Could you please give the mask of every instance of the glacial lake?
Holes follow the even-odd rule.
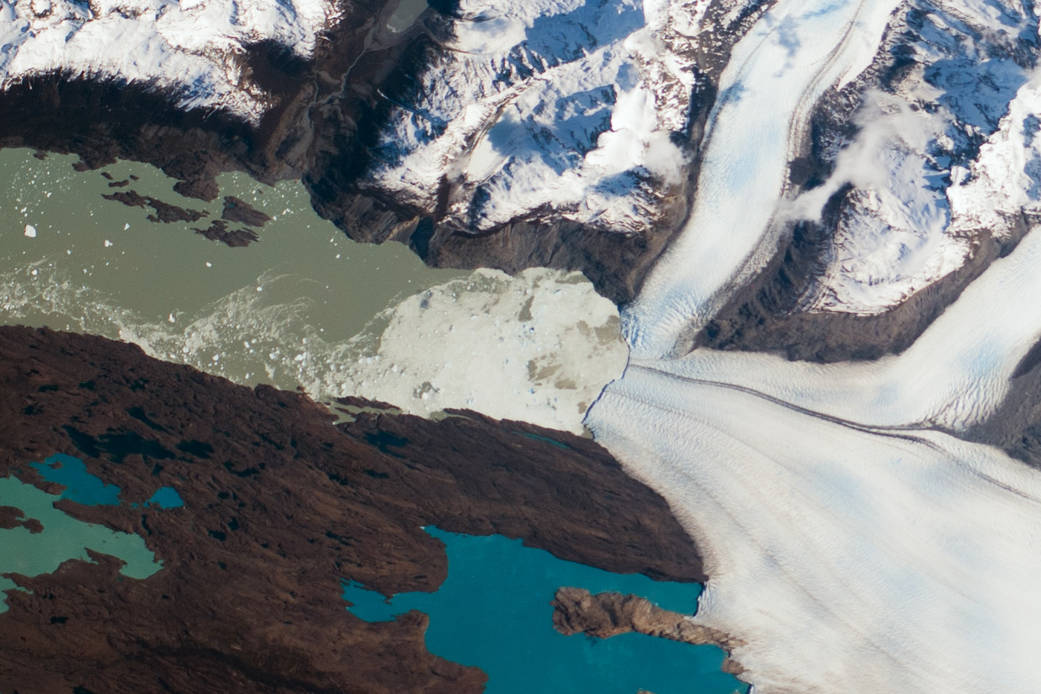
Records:
[[[617,308],[599,295],[582,274],[536,267],[512,276],[485,268],[472,272],[428,268],[408,247],[396,242],[374,245],[356,243],[312,209],[309,195],[298,180],[267,186],[237,172],[219,175],[220,196],[211,203],[185,198],[173,191],[174,181],[147,164],[119,161],[96,171],[74,171],[75,157],[51,154],[40,160],[27,149],[0,149],[1,207],[10,213],[0,220],[0,323],[44,326],[132,342],[157,359],[181,363],[249,387],[262,383],[293,391],[300,385],[314,399],[326,403],[346,395],[362,395],[426,417],[448,408],[471,408],[498,418],[516,419],[582,433],[581,417],[607,381],[621,374],[628,353],[620,338]],[[272,217],[249,247],[230,248],[194,232],[223,215],[223,196],[233,196]],[[133,194],[209,215],[195,222],[159,223],[150,208],[130,207],[104,196]]]
[[[470,536],[430,528],[426,531],[446,544],[449,576],[436,593],[401,593],[386,601],[383,596],[352,582],[346,584],[343,595],[352,613],[368,621],[385,621],[415,608],[431,617],[425,641],[430,652],[455,662],[478,667],[488,674],[487,694],[569,693],[632,694],[643,691],[659,694],[730,694],[748,691],[748,685],[720,670],[725,652],[713,646],[696,646],[632,633],[601,640],[581,635],[565,636],[553,629],[551,599],[561,586],[583,587],[594,593],[610,591],[640,595],[666,609],[693,614],[702,588],[697,584],[658,582],[638,574],[615,574],[556,558],[548,552],[523,546],[521,541],[498,536]]]
[[[406,297],[469,273],[429,268],[403,244],[357,244],[313,211],[308,193],[299,181],[284,181],[269,187],[240,172],[219,175],[220,196],[212,203],[184,197],[173,191],[175,181],[150,165],[121,160],[97,170],[75,171],[75,156],[51,154],[40,160],[29,149],[4,149],[0,151],[0,179],[8,183],[0,192],[0,208],[8,212],[0,222],[0,321],[101,335],[137,343],[156,358],[185,363],[243,384],[267,383],[291,390],[327,372],[339,346],[370,323],[379,312]],[[258,230],[259,242],[233,249],[194,232],[221,217],[224,196],[234,196],[274,218]],[[131,207],[101,196],[130,191],[208,215],[196,222],[161,223],[149,220],[151,208]]]

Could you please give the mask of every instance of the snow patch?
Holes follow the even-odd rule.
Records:
[[[303,58],[311,57],[319,34],[337,19],[336,5],[322,0],[196,0],[187,3],[174,0],[97,0],[89,4],[70,0],[5,0],[0,6],[0,90],[34,75],[63,72],[77,78],[117,79],[171,93],[180,108],[225,109],[254,124],[268,107],[270,98],[243,74],[242,61],[247,46],[263,41],[274,41]]]
[[[967,233],[981,229],[992,231],[1000,238],[1006,236],[1010,227],[1024,214],[1041,215],[1041,137],[1037,136],[1041,128],[1041,73],[1040,69],[1034,71],[1029,81],[1019,89],[998,129],[981,148],[979,158],[946,190],[953,216],[952,231]]]
[[[641,231],[653,221],[663,198],[681,186],[686,163],[684,151],[672,141],[686,129],[693,81],[693,41],[676,33],[673,5],[690,3],[631,0],[542,0],[528,3],[496,4],[481,0],[462,1],[444,52],[432,54],[431,62],[417,80],[416,90],[395,104],[375,151],[378,161],[371,173],[371,187],[421,208],[433,209],[447,184],[450,195],[442,221],[470,231],[482,231],[550,209],[556,215],[612,232]]]
[[[912,11],[894,19],[879,55],[901,55],[905,63],[898,76],[881,80],[893,94],[868,91],[854,120],[859,132],[850,142],[823,147],[843,146],[833,157],[834,171],[828,182],[793,201],[793,212],[813,220],[828,197],[847,182],[855,187],[841,204],[837,226],[821,258],[825,268],[800,299],[799,310],[871,314],[884,312],[963,265],[980,234],[1008,237],[1018,225],[1019,213],[1029,209],[1030,174],[1029,149],[1017,144],[1014,152],[1007,143],[1036,105],[1036,87],[1021,87],[1031,74],[1038,19],[1027,6],[959,0],[915,0]],[[1007,141],[998,155],[996,138]],[[966,182],[966,168],[974,172],[971,184]],[[993,143],[978,149],[989,137]],[[1010,120],[1009,108],[1018,111]]]

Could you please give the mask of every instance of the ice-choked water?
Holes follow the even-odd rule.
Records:
[[[595,436],[637,476],[661,492],[701,547],[710,577],[696,620],[731,634],[741,643],[733,652],[758,694],[777,692],[876,694],[880,692],[1041,692],[1041,662],[1035,654],[1041,639],[1041,474],[992,447],[964,442],[956,434],[990,416],[1006,394],[1012,373],[1041,334],[1041,310],[1037,310],[1041,229],[1032,230],[1009,256],[995,261],[905,353],[872,363],[819,365],[786,361],[773,355],[699,350],[672,360],[668,356],[771,251],[768,230],[781,196],[790,135],[808,106],[805,98],[845,75],[832,61],[846,50],[869,55],[888,3],[780,3],[737,48],[731,84],[740,86],[717,107],[692,220],[627,315],[633,357],[623,377],[609,385],[586,419]],[[954,208],[956,217],[990,194],[1004,213],[1037,198],[1029,174],[1037,123],[1028,116],[1036,93],[1036,77],[1022,87],[974,171],[999,170],[1003,151],[1026,147],[1026,156],[1006,157],[1008,174],[964,189]],[[796,96],[770,87],[776,74]]]

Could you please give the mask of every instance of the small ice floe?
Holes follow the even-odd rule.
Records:
[[[124,231],[129,230],[130,226],[130,224],[129,223],[125,223],[123,229]]]
[[[37,238],[37,231],[36,227],[30,224],[26,224],[24,228],[24,236],[28,238]]]
[[[103,244],[105,248],[109,248],[113,246],[113,244],[110,240],[106,239],[105,239],[103,243]]]
[[[207,268],[211,268],[213,267],[211,262],[206,260],[205,265]]]

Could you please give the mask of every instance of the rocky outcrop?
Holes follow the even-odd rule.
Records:
[[[430,265],[465,268],[490,267],[513,273],[532,266],[582,270],[601,294],[621,304],[634,298],[646,275],[686,216],[699,163],[700,144],[730,49],[773,2],[717,0],[705,4],[676,0],[645,14],[641,2],[561,6],[530,23],[524,41],[512,47],[513,33],[503,38],[506,43],[471,52],[444,39],[417,41],[380,90],[386,98],[369,113],[353,148],[330,149],[305,178],[318,213],[332,220],[354,239],[369,242],[402,241]],[[622,119],[614,125],[612,108],[624,96],[622,84],[645,79],[646,97],[654,102],[655,118],[666,147],[655,149],[641,141],[643,124]],[[584,165],[615,129],[650,153],[643,164],[598,180]],[[431,21],[431,34],[457,37],[488,18],[455,15]],[[624,77],[591,87],[590,76],[619,54],[634,53]],[[467,172],[471,161],[485,156],[482,140],[502,159],[489,173]],[[674,158],[683,160],[675,179],[649,170]],[[524,25],[524,7],[494,17],[505,25]],[[585,186],[589,189],[574,199],[551,192]],[[667,66],[681,65],[687,84],[668,75]],[[652,38],[641,35],[654,15],[661,15]],[[633,47],[653,40],[655,48],[648,56]],[[552,85],[571,68],[574,73],[559,90]],[[604,29],[616,14],[624,26]],[[432,164],[439,174],[430,181],[423,179]],[[558,20],[562,28],[538,34]],[[615,40],[620,46],[604,51]],[[584,67],[585,56],[596,56]]]
[[[396,41],[371,42],[384,13],[393,10],[397,3],[377,0],[338,4],[338,20],[321,32],[309,59],[293,51],[296,47],[269,40],[243,44],[232,60],[243,93],[262,94],[263,112],[253,121],[236,112],[233,103],[193,106],[191,88],[164,91],[157,84],[92,73],[88,68],[33,73],[9,84],[0,94],[0,146],[21,146],[80,155],[84,167],[95,168],[121,158],[151,163],[179,181],[178,193],[210,200],[219,193],[214,179],[221,171],[241,170],[266,183],[304,176],[319,149],[352,141],[354,129],[341,130],[345,123],[357,124],[361,109],[399,59],[415,32],[403,32]],[[328,119],[329,109],[337,110],[337,118]],[[210,55],[217,63],[228,62]]]
[[[609,638],[620,634],[634,632],[696,645],[715,645],[729,651],[742,643],[717,630],[694,623],[690,616],[660,608],[642,597],[611,592],[592,594],[587,590],[573,587],[561,587],[556,593],[552,604],[554,608],[553,621],[555,629],[565,635],[582,633],[598,638]],[[736,662],[728,658],[724,663],[724,671],[737,675],[743,671]]]
[[[234,196],[225,196],[221,218],[230,222],[237,222],[249,226],[258,227],[262,227],[270,221],[271,217],[265,213],[253,207],[248,203]]]
[[[31,593],[9,592],[0,627],[7,644],[0,655],[0,690],[27,692],[69,691],[132,692],[170,690],[190,692],[478,692],[485,681],[481,672],[433,657],[424,649],[425,616],[413,611],[391,622],[367,623],[349,614],[341,597],[341,581],[353,580],[384,593],[437,589],[446,574],[443,546],[420,529],[424,525],[477,534],[501,533],[569,559],[620,572],[639,571],[659,579],[704,580],[698,553],[659,495],[629,477],[600,446],[582,437],[460,411],[439,422],[381,412],[381,404],[352,399],[355,420],[336,425],[327,411],[298,393],[241,387],[186,367],[152,360],[134,346],[89,336],[8,327],[0,329],[0,476],[12,474],[52,491],[28,464],[60,451],[83,458],[89,472],[122,489],[119,506],[85,506],[63,499],[57,506],[81,520],[140,535],[164,567],[145,581],[121,578],[117,559],[93,554],[93,562],[69,561],[51,575],[13,578]],[[139,506],[160,486],[174,486],[185,505],[171,510]],[[3,525],[19,523],[20,515],[4,510]]]

